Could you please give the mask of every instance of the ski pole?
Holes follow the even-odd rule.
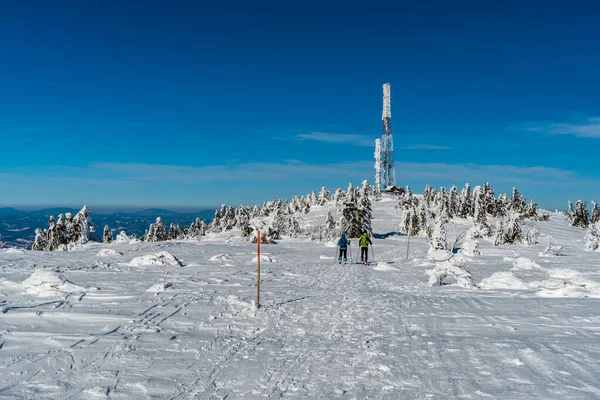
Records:
[[[334,265],[335,263],[339,253],[339,246],[336,246],[335,253],[333,260],[334,260]]]
[[[372,246],[371,244],[372,260],[373,258],[372,262],[375,263],[374,250],[373,244]]]

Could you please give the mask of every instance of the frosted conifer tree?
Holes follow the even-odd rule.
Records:
[[[221,224],[221,215],[219,211],[215,209],[215,214],[212,222],[211,223],[211,231],[215,233],[221,232],[222,231]],[[265,208],[266,207],[263,207],[263,212]]]
[[[458,214],[460,205],[460,198],[457,187],[453,185],[450,191],[449,200],[449,207],[450,215],[455,218]]]
[[[48,251],[54,251],[59,247],[60,243],[59,234],[55,220],[53,216],[50,216],[49,220],[48,239],[46,249]]]
[[[281,235],[287,231],[287,223],[286,218],[282,209],[278,208],[275,212],[269,231],[271,232],[270,235],[273,239],[279,239]]]
[[[318,205],[319,203],[317,195],[315,190],[313,190],[310,196],[310,204],[313,205]]]
[[[512,195],[509,202],[508,209],[512,211],[515,211],[521,213],[524,209],[526,205],[525,200],[519,193],[517,189],[514,186],[513,189]]]
[[[349,183],[348,190],[347,188],[345,199],[346,202],[351,202],[355,203],[356,201],[356,194],[353,187],[352,183]]]
[[[179,226],[173,223],[171,223],[169,227],[168,235],[167,236],[167,240],[175,240],[179,238],[180,236],[180,231]]]
[[[521,243],[522,239],[522,231],[520,225],[521,215],[517,212],[511,212],[508,217],[508,223],[506,227],[505,243],[510,244],[514,244]]]
[[[340,220],[340,226],[341,232],[345,233],[348,238],[358,238],[361,234],[361,220],[359,210],[355,202],[350,201],[346,201],[343,206],[342,210],[342,214]]]
[[[322,187],[320,192],[318,200],[320,205],[325,205],[327,202],[331,200],[331,195],[329,191],[324,187]]]
[[[337,236],[335,222],[330,211],[328,210],[325,222],[324,229],[325,227],[325,232],[324,234],[326,238],[331,239],[336,236]]]
[[[576,208],[573,219],[573,226],[578,227],[587,228],[589,221],[589,214],[587,210],[587,203],[579,199],[576,203]]]
[[[366,186],[363,182],[363,187],[360,192],[361,192],[359,208],[359,214],[360,228],[361,232],[367,232],[372,235],[372,228],[371,224],[372,214],[372,205],[369,196],[369,192],[370,188],[367,182]]]
[[[423,199],[428,207],[432,206],[431,205],[432,199],[432,189],[430,185],[428,184],[426,184],[423,194]]]
[[[109,243],[113,242],[113,238],[112,233],[109,227],[109,225],[105,225],[103,233],[103,242],[105,243]]]
[[[291,237],[296,237],[301,233],[301,229],[299,224],[295,217],[292,216],[289,220],[288,225],[288,235]]]
[[[505,228],[504,223],[502,220],[500,220],[496,222],[496,226],[494,232],[494,245],[496,246],[500,245],[505,244],[506,240],[506,232]]]
[[[57,223],[56,221],[58,236],[59,244],[64,244],[64,245],[68,244],[69,240],[67,228],[67,224],[65,216],[63,214],[59,214],[59,217]]]
[[[486,207],[486,203],[485,196],[483,191],[474,191],[475,201],[475,221],[473,227],[471,231],[471,238],[480,238],[488,236],[490,232],[490,228],[487,222]]]
[[[70,243],[77,243],[84,244],[95,238],[91,238],[91,219],[89,215],[89,210],[85,204],[80,211],[76,214],[73,220],[73,228],[75,233],[75,237],[71,235]]]
[[[596,251],[600,249],[600,223],[591,223],[588,228],[586,233],[585,240],[585,251]]]
[[[342,205],[345,199],[345,194],[341,188],[339,188],[335,191],[334,195],[334,199],[336,206],[338,206]]]
[[[592,212],[591,210],[590,222],[594,224],[595,223],[600,222],[600,210],[597,205],[594,201],[592,201],[593,205]]]
[[[255,205],[252,212],[252,217],[258,217],[260,214],[260,207],[257,205]]]
[[[118,243],[125,243],[129,241],[130,240],[125,231],[120,231],[115,240]]]
[[[148,242],[157,242],[156,229],[156,227],[154,223],[151,223],[147,231],[146,232],[144,240]]]
[[[463,189],[461,193],[461,198],[458,215],[461,218],[466,218],[469,216],[473,215],[471,211],[472,200],[471,191],[471,186],[468,182]]]
[[[35,232],[35,238],[34,242],[32,246],[32,250],[41,251],[42,251],[46,250],[48,243],[48,232],[46,231],[42,231],[42,229],[38,228],[37,228]]]
[[[568,210],[567,215],[570,220],[573,220],[575,213],[573,209],[573,205],[571,201],[568,201]]]
[[[156,241],[163,241],[167,240],[167,233],[166,228],[161,218],[157,216],[155,224],[155,229]]]
[[[447,243],[446,238],[446,233],[444,227],[444,222],[439,218],[436,222],[430,241],[430,250],[446,250]]]
[[[525,207],[523,216],[526,218],[537,218],[537,204],[531,199],[530,204]]]
[[[419,217],[414,206],[405,211],[404,216],[404,230],[407,236],[415,236],[419,235],[420,230],[419,221]]]

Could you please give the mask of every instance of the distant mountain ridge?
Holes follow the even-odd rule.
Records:
[[[177,224],[182,228],[187,228],[197,217],[208,223],[213,220],[215,209],[206,209],[195,212],[179,212],[157,208],[150,208],[134,212],[118,212],[103,214],[94,212],[92,207],[89,214],[92,220],[92,224],[100,236],[106,224],[115,233],[123,231],[130,235],[142,236],[151,223],[155,222],[157,217],[161,218],[168,228],[171,223]],[[74,216],[81,209],[55,207],[30,211],[19,210],[11,207],[2,207],[0,211],[0,236],[9,246],[26,247],[30,246],[35,236],[36,228],[47,229],[49,216],[54,216],[55,220],[61,214],[70,213]]]

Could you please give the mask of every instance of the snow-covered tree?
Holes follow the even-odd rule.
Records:
[[[587,203],[579,199],[576,203],[576,208],[573,219],[573,226],[578,227],[587,228],[589,221],[589,214],[587,210]]]
[[[320,193],[319,192],[318,202],[320,205],[324,205],[329,201],[331,200],[331,195],[329,191],[324,187],[322,187]]]
[[[505,243],[510,244],[516,244],[522,242],[522,231],[520,225],[521,215],[517,212],[513,212],[508,215],[508,223],[506,224],[506,228]]]
[[[295,217],[291,216],[288,222],[288,236],[292,237],[296,237],[301,233],[301,229],[299,224]]]
[[[222,231],[221,222],[221,215],[219,211],[220,210],[215,210],[215,214],[210,227],[211,232],[217,233]],[[264,211],[264,206],[263,209]]]
[[[113,238],[112,233],[110,229],[109,225],[105,225],[103,233],[103,242],[105,243],[109,243],[113,242]]]
[[[513,188],[512,195],[509,202],[508,208],[510,211],[514,211],[520,213],[522,213],[526,205],[526,203],[524,197],[520,195],[518,191],[514,186]]]
[[[328,210],[324,226],[324,235],[327,239],[331,239],[337,236],[336,227],[335,222],[330,211]]]
[[[348,238],[357,238],[361,235],[362,223],[360,211],[355,202],[347,200],[343,205],[340,221],[340,228],[341,232],[345,233]]]
[[[171,223],[169,227],[168,235],[167,236],[167,240],[175,240],[179,239],[182,235],[182,233],[178,225],[173,223]]]
[[[440,217],[436,222],[430,241],[430,250],[446,250],[447,243],[446,239],[446,235],[444,227],[444,222]]]
[[[60,243],[59,233],[57,227],[54,216],[50,216],[49,221],[48,237],[46,249],[47,251],[51,251],[55,250],[59,247]]]
[[[168,235],[167,234],[166,227],[160,217],[156,217],[155,228],[155,232],[157,241],[163,241],[167,240]]]
[[[600,249],[600,223],[591,223],[588,227],[585,238],[585,251],[596,251]]]
[[[35,231],[35,237],[34,242],[32,246],[32,250],[41,251],[47,250],[46,249],[48,244],[48,232],[46,231],[42,231],[42,229],[38,227]]]
[[[339,188],[335,191],[334,195],[334,199],[336,206],[338,206],[342,205],[345,199],[345,194],[341,188]]]
[[[573,220],[575,213],[573,207],[573,205],[571,201],[568,201],[568,210],[567,215],[570,220]]]
[[[118,243],[124,243],[129,242],[130,238],[127,235],[125,231],[120,231],[118,235],[116,236],[115,241]]]
[[[421,230],[419,223],[419,217],[415,208],[413,206],[404,212],[404,219],[403,224],[405,233],[409,236],[417,236]]]
[[[486,199],[483,191],[479,190],[475,190],[473,194],[475,198],[474,217],[475,219],[474,224],[471,230],[471,239],[487,237],[490,232],[490,228],[487,221],[486,206]]]
[[[466,218],[473,215],[472,210],[471,186],[468,182],[463,189],[461,193],[461,199],[458,214],[459,218]]]
[[[155,224],[153,223],[151,223],[149,227],[146,231],[145,233],[144,240],[148,242],[157,242],[156,229]]]

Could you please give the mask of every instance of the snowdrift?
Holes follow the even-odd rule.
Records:
[[[30,277],[23,281],[22,286],[26,289],[26,293],[33,294],[44,297],[49,296],[61,295],[65,293],[70,293],[90,291],[95,291],[99,289],[95,288],[85,287],[74,284],[66,279],[59,273],[57,271],[37,269]]]
[[[502,289],[525,290],[532,289],[532,287],[522,279],[518,277],[513,273],[509,271],[503,272],[497,272],[487,278],[482,279],[480,283],[480,287],[484,289]]]
[[[161,266],[172,266],[183,267],[183,264],[176,257],[169,253],[165,251],[160,251],[159,253],[146,255],[133,258],[129,263],[123,264],[129,266],[150,266],[154,265]]]
[[[473,278],[472,279],[471,273],[459,264],[455,264],[447,261],[435,265],[437,266],[432,270],[427,271],[430,277],[428,284],[431,286],[437,286],[445,284],[444,280],[449,276],[456,279],[456,285],[466,288],[478,288],[478,286]]]
[[[102,257],[118,256],[122,256],[124,254],[113,249],[101,249],[97,254],[97,256]]]

